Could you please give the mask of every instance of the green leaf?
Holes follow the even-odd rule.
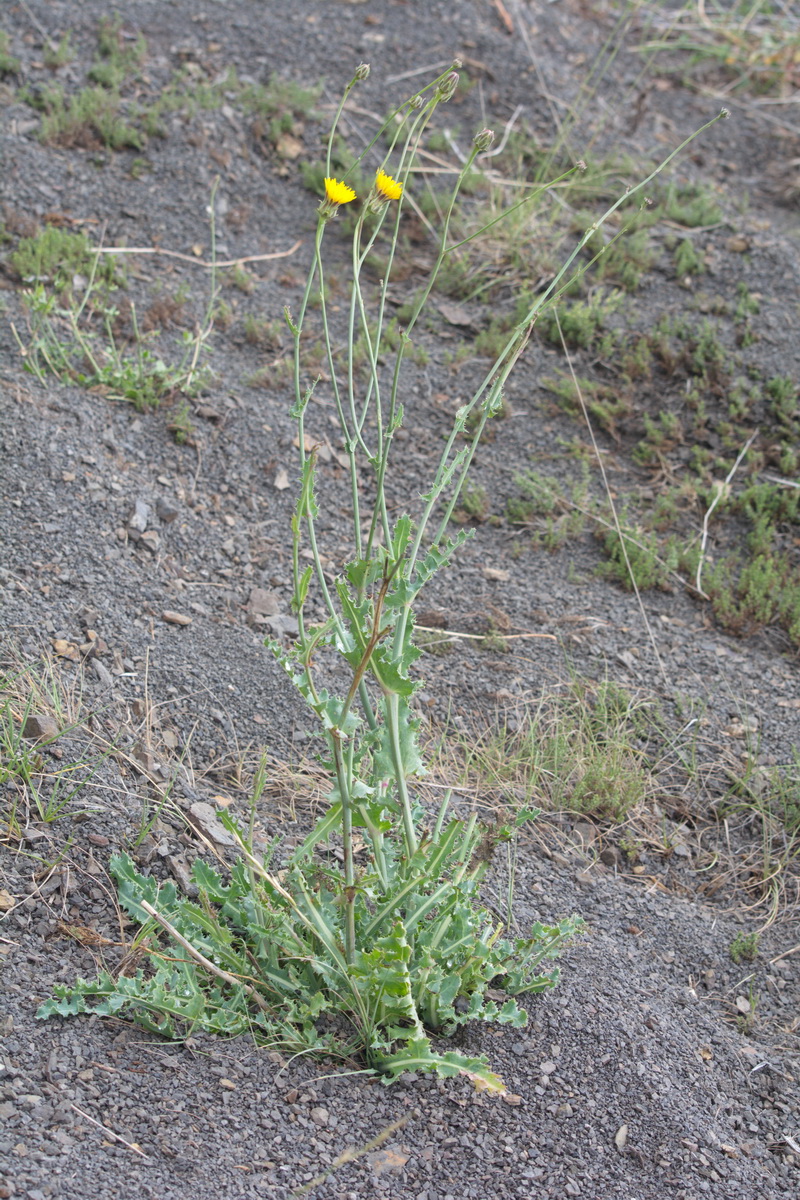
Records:
[[[405,1071],[433,1071],[444,1077],[462,1075],[472,1080],[477,1090],[503,1095],[507,1090],[501,1078],[490,1070],[484,1058],[467,1057],[455,1052],[437,1053],[431,1049],[430,1041],[426,1038],[410,1041],[404,1048],[384,1057],[375,1064],[384,1076],[384,1083],[393,1083]]]
[[[393,779],[401,771],[407,778],[413,775],[426,773],[419,750],[417,733],[420,722],[412,716],[410,706],[402,695],[398,700],[398,719],[399,762],[395,763],[394,753],[390,730],[386,725],[381,727],[379,738],[374,754],[373,770],[376,779]]]
[[[318,383],[322,377],[318,375],[304,393],[289,410],[291,417],[299,420],[303,415]],[[292,325],[288,315],[288,308],[284,310],[290,328],[295,335],[300,332]]]
[[[313,568],[310,564],[303,572],[297,581],[295,594],[292,601],[293,611],[297,613],[303,608],[307,597],[308,590],[313,574]]]
[[[407,548],[410,538],[412,530],[412,523],[410,517],[404,513],[396,523],[392,534],[391,549],[391,555],[392,559],[396,564],[403,556]]]
[[[314,518],[318,516],[319,510],[315,494],[316,470],[317,454],[313,451],[302,464],[301,475],[301,487],[296,508],[297,516],[302,519]]]

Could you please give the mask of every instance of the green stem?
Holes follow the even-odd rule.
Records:
[[[395,692],[385,696],[384,713],[390,741],[390,748],[394,769],[394,780],[400,801],[407,860],[409,863],[418,848],[418,842],[413,817],[411,800],[403,760],[400,733],[399,697]]]
[[[353,845],[351,779],[346,767],[342,750],[341,732],[335,728],[331,733],[330,738],[334,755],[334,760],[342,806],[342,830],[345,877],[345,956],[348,966],[353,964],[355,957],[355,873]]]

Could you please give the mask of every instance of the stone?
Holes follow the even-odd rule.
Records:
[[[96,658],[92,658],[91,663],[93,670],[103,688],[111,688],[114,683],[114,679],[106,666]]]
[[[247,605],[248,611],[254,615],[273,616],[280,612],[280,604],[277,594],[270,590],[256,587],[251,590]]]
[[[48,741],[57,738],[61,732],[55,718],[48,714],[29,714],[23,728],[23,737],[35,741]]]
[[[163,621],[182,626],[187,626],[192,623],[193,618],[187,615],[179,613],[173,610],[164,610],[161,615]]]
[[[159,497],[156,502],[156,513],[160,521],[165,524],[169,524],[176,520],[179,515],[180,510],[176,502],[170,498],[164,497]]]
[[[238,844],[234,836],[226,830],[219,820],[215,809],[212,805],[202,801],[198,801],[191,805],[189,812],[193,824],[208,838],[221,845],[236,847]]]
[[[134,534],[143,534],[147,528],[150,512],[148,505],[141,498],[137,498],[131,515],[128,520],[128,529]]]

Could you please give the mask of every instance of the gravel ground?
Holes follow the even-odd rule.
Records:
[[[265,355],[242,334],[245,312],[278,318],[285,302],[296,305],[311,253],[314,208],[294,160],[266,144],[235,104],[167,117],[167,135],[138,151],[42,145],[35,112],[15,96],[16,85],[43,86],[42,43],[72,29],[75,57],[57,73],[67,91],[83,84],[105,3],[8,3],[0,21],[21,68],[3,81],[2,201],[12,242],[47,217],[112,245],[157,246],[190,255],[207,241],[206,205],[216,175],[221,257],[286,253],[254,265],[252,294],[226,288],[234,324],[213,334],[214,383],[195,407],[191,441],[177,446],[168,429],[174,410],[139,413],[98,393],[25,374],[13,330],[27,327],[13,270],[5,269],[0,342],[0,599],[5,662],[49,662],[64,706],[55,762],[76,762],[115,744],[60,821],[27,820],[21,840],[0,846],[4,983],[0,1011],[0,1199],[286,1197],[327,1172],[350,1146],[365,1151],[309,1190],[315,1200],[583,1197],[587,1200],[767,1200],[798,1195],[800,1160],[797,931],[790,880],[753,963],[730,961],[732,939],[765,923],[735,882],[758,848],[758,829],[733,820],[721,830],[703,797],[664,801],[633,869],[608,823],[556,816],[520,842],[515,915],[519,925],[579,912],[587,935],[565,953],[560,987],[528,1002],[527,1029],[467,1028],[457,1040],[468,1053],[485,1053],[510,1090],[502,1100],[477,1094],[463,1081],[405,1078],[393,1087],[267,1050],[195,1036],[167,1045],[122,1022],[94,1018],[36,1023],[34,1010],[56,982],[94,974],[101,955],[117,959],[126,940],[106,868],[111,852],[132,847],[148,868],[180,878],[211,835],[190,809],[223,795],[244,807],[248,780],[236,770],[266,746],[274,769],[259,817],[265,832],[294,836],[309,823],[309,805],[279,766],[314,748],[308,719],[262,644],[265,633],[290,630],[289,489],[276,485],[294,464],[285,379],[251,382]],[[740,641],[719,631],[702,608],[678,589],[645,594],[650,636],[634,599],[597,576],[598,546],[586,535],[554,554],[517,550],[513,530],[485,522],[425,601],[448,629],[548,633],[495,656],[464,640],[451,655],[422,659],[424,711],[467,732],[477,718],[576,679],[608,679],[639,694],[703,705],[707,770],[720,758],[739,765],[752,727],[763,766],[791,761],[800,723],[797,656],[774,629]],[[386,109],[393,78],[460,58],[477,85],[452,108],[454,130],[507,122],[518,103],[543,138],[553,118],[543,88],[569,102],[610,27],[608,14],[570,0],[562,4],[278,2],[155,5],[137,0],[123,6],[124,30],[148,38],[137,97],[154,97],[181,63],[208,79],[234,65],[241,79],[321,82],[323,109],[361,58],[373,64],[352,123]],[[684,168],[716,183],[732,215],[708,254],[719,252],[709,287],[732,292],[738,269],[768,301],[755,354],[764,369],[800,376],[798,218],[780,166],[799,152],[790,132],[732,99],[733,120],[715,127]],[[572,435],[568,418],[547,408],[537,383],[554,352],[537,342],[508,390],[512,414],[480,453],[475,472],[499,514],[513,491],[513,470]],[[661,76],[641,82],[637,123],[613,112],[637,66],[624,54],[601,85],[597,103],[610,111],[605,136],[634,152],[674,143],[716,111],[716,101]],[[422,484],[448,416],[480,363],[454,376],[432,331],[429,362],[412,373],[402,490]],[[184,261],[141,257],[128,284],[141,309],[183,288],[188,326],[203,312],[206,276]],[[676,284],[648,275],[627,322],[645,328],[659,305],[683,303]],[[731,230],[749,240],[746,269],[720,251]],[[294,132],[312,158],[323,126],[312,118]],[[334,505],[326,531],[335,557],[341,535]],[[335,438],[322,408],[314,436]],[[488,889],[505,888],[499,867]]]

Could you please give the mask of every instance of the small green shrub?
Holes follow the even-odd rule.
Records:
[[[678,245],[674,253],[674,264],[676,273],[679,278],[691,275],[699,275],[705,271],[705,263],[703,258],[697,251],[691,239],[685,238]]]
[[[47,225],[39,234],[21,239],[16,249],[10,256],[10,263],[26,284],[45,284],[60,292],[72,292],[76,276],[86,282],[91,278],[97,283],[113,289],[124,281],[115,258],[109,255],[99,256],[95,254],[87,236],[83,233],[71,233],[53,225]]]
[[[490,511],[490,499],[486,488],[481,485],[472,485],[468,483],[463,488],[453,515],[455,520],[461,524],[471,521],[482,524],[487,518]]]
[[[127,40],[123,32],[121,18],[118,16],[112,19],[106,18],[101,21],[98,37],[98,55],[87,74],[90,81],[112,91],[116,92],[137,69],[143,62],[147,54],[147,42],[141,33],[133,41]]]
[[[554,314],[546,314],[541,327],[547,340],[553,344],[561,346],[563,340],[568,348],[589,348],[598,338],[608,316],[619,307],[621,296],[620,292],[605,293],[599,288],[591,299],[584,301],[578,300],[559,308],[558,321]]]
[[[79,147],[91,149],[100,145],[116,151],[127,148],[140,149],[144,146],[144,135],[123,116],[121,98],[117,92],[101,87],[86,88],[70,96],[66,95],[60,86],[44,88],[36,103],[43,113],[39,137],[43,142],[68,148]]]
[[[58,44],[49,43],[45,46],[43,54],[43,61],[48,68],[55,70],[65,65],[74,58],[75,52],[71,40],[71,31],[68,30],[60,39]]]
[[[5,31],[0,30],[0,78],[18,74],[21,66],[20,60],[11,54],[9,49],[10,45],[10,39],[8,35]]]
[[[757,932],[745,933],[739,932],[730,945],[729,952],[731,960],[738,966],[742,961],[754,962],[758,954],[759,936]]]
[[[792,378],[787,376],[775,376],[770,379],[766,386],[767,393],[771,401],[771,410],[780,422],[788,422],[798,416],[798,386]]]
[[[604,529],[600,535],[609,561],[598,569],[600,574],[619,583],[627,590],[645,590],[656,587],[667,588],[672,574],[679,568],[681,551],[676,539],[669,539],[663,544],[654,533],[622,527],[622,536],[614,529]]]

